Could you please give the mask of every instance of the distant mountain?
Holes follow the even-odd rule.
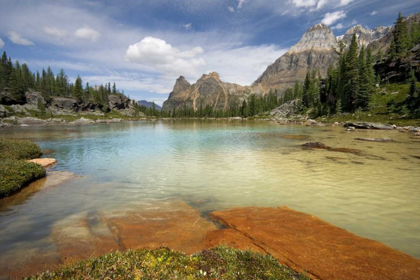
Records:
[[[152,108],[153,102],[150,102],[145,100],[141,100],[136,102],[141,106],[144,106],[148,108]],[[155,109],[159,111],[161,111],[162,107],[161,109],[161,106],[160,106],[155,103]]]
[[[182,76],[177,79],[173,90],[163,105],[163,110],[166,111],[183,108],[185,106],[197,110],[200,106],[204,107],[209,106],[216,110],[226,110],[231,103],[241,104],[251,94],[263,95],[267,94],[270,90],[277,90],[280,94],[284,93],[287,88],[292,87],[296,81],[303,82],[308,71],[316,70],[320,72],[321,76],[325,77],[327,73],[328,68],[336,63],[339,57],[336,51],[339,49],[339,40],[348,45],[353,35],[356,34],[359,44],[367,46],[374,45],[385,49],[389,45],[392,27],[378,27],[372,30],[364,28],[360,25],[352,26],[344,35],[336,37],[328,26],[319,22],[305,32],[299,42],[290,48],[286,53],[276,60],[273,64],[269,65],[262,75],[250,86],[243,86],[222,81],[217,73],[213,72],[202,76],[195,84],[191,84]]]
[[[307,71],[314,69],[319,70],[321,75],[325,76],[327,72],[328,67],[334,64],[337,60],[338,56],[334,50],[338,48],[337,40],[332,31],[325,24],[319,23],[309,29],[302,37],[300,41],[289,49],[284,55],[277,59],[274,63],[267,67],[266,71],[254,82],[254,86],[259,84],[266,89],[275,88],[283,92],[289,87],[293,86],[296,80],[300,81],[304,81]]]

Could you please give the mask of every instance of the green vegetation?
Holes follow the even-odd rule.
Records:
[[[33,181],[40,178],[45,177],[46,173],[44,168],[34,163],[29,163],[24,160],[26,159],[39,158],[42,154],[40,147],[36,144],[29,141],[21,140],[10,140],[0,139],[0,197],[7,196]]]
[[[104,279],[221,279],[270,279],[274,280],[289,279],[310,279],[302,274],[298,274],[289,268],[281,265],[272,256],[238,250],[226,247],[218,247],[208,250],[204,250],[191,256],[164,248],[152,250],[132,250],[122,253],[118,252],[107,254],[97,258],[93,258],[71,265],[65,266],[54,272],[45,272],[27,279]]]

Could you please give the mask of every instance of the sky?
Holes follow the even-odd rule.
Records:
[[[182,75],[192,84],[204,74],[215,71],[219,73],[222,80],[249,86],[266,68],[295,44],[310,27],[320,22],[327,24],[337,36],[344,34],[349,27],[358,24],[371,28],[392,25],[400,11],[405,15],[420,12],[420,0],[189,0],[106,0],[102,1],[62,0],[0,0],[0,52],[6,51],[8,56],[22,63],[26,62],[32,71],[41,70],[50,66],[56,74],[62,67],[72,81],[79,75],[91,85],[113,82],[132,99],[153,101],[161,105],[171,91],[177,78]]]

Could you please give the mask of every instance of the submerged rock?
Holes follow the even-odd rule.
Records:
[[[417,279],[420,272],[420,260],[398,251],[378,242],[357,236],[343,229],[330,224],[314,216],[293,210],[286,207],[274,208],[249,207],[245,208],[235,208],[223,211],[212,212],[210,216],[219,222],[233,229],[238,233],[249,239],[249,243],[260,248],[278,259],[280,263],[284,264],[297,271],[305,271],[311,278],[320,279]]]
[[[394,142],[394,140],[390,138],[355,138],[355,140],[363,141],[380,142]]]
[[[310,137],[307,135],[284,135],[280,137],[283,137],[281,138],[288,139],[307,139]]]
[[[309,142],[304,144],[303,143],[302,147],[307,148],[326,149],[330,149],[330,147],[322,143],[318,142]]]

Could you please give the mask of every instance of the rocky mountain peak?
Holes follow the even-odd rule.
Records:
[[[326,25],[322,23],[318,23],[312,27],[304,34],[299,42],[295,45],[291,47],[288,53],[295,53],[308,51],[313,50],[323,51],[324,50],[330,50],[334,47],[337,47],[337,41],[331,29]]]
[[[329,29],[330,28],[326,25],[322,23],[319,23],[311,27],[308,31],[309,32],[317,30]]]
[[[379,26],[372,30],[368,28],[366,28],[361,25],[355,25],[347,30],[345,34],[340,38],[337,37],[338,40],[342,40],[346,45],[349,45],[351,41],[353,34],[356,34],[359,46],[363,45],[366,46],[373,42],[374,41],[378,40],[388,34],[392,28],[390,27]]]
[[[211,72],[208,74],[203,74],[201,78],[198,81],[198,82],[208,80],[206,79],[212,78],[220,82],[221,81],[220,79],[220,75],[216,72]]]

